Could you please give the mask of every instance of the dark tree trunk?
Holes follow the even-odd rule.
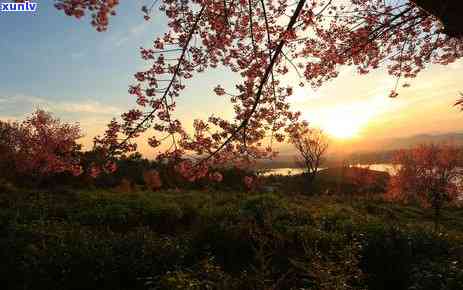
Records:
[[[439,224],[441,215],[440,206],[434,206],[434,231],[437,232],[438,232],[439,228]]]
[[[463,11],[463,0],[412,0],[418,6],[430,14],[431,14],[437,18],[443,23],[444,29],[444,33],[451,37],[459,38],[463,37],[463,18],[460,16]]]
[[[314,181],[316,176],[316,172],[311,172],[309,169],[308,171],[305,175],[305,185],[307,192],[307,193],[311,193],[310,192],[313,188]]]

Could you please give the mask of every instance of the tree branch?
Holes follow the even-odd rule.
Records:
[[[223,143],[211,154],[207,157],[201,160],[198,164],[205,162],[210,159],[231,142],[242,129],[246,127],[253,114],[254,114],[258,105],[265,85],[277,60],[281,53],[283,48],[286,43],[285,35],[283,36],[275,50],[270,62],[265,71],[257,90],[255,99],[251,110],[248,115],[234,131],[233,131],[231,136]],[[299,0],[298,4],[289,22],[284,34],[291,32],[296,21],[300,14],[305,3],[305,0]]]

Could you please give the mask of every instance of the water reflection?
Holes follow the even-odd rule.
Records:
[[[261,171],[261,172],[263,176],[278,175],[282,175],[286,176],[297,175],[302,174],[305,170],[302,168],[276,168],[272,169],[266,169]],[[388,164],[384,163],[386,164],[361,164],[349,165],[351,166],[355,166],[364,168],[368,168],[372,170],[380,171],[390,173],[388,174],[393,175],[395,173],[397,169],[395,168],[393,164]],[[319,170],[326,169],[324,168],[319,168]]]

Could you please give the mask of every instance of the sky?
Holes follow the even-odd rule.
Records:
[[[144,21],[140,9],[145,0],[122,1],[117,10],[118,15],[110,19],[110,26],[107,32],[97,33],[87,19],[70,18],[54,8],[51,1],[40,1],[37,11],[33,13],[10,13],[0,12],[0,26],[2,30],[0,41],[0,120],[20,120],[36,108],[47,109],[63,120],[81,123],[85,136],[81,142],[88,147],[93,137],[101,133],[110,119],[133,107],[135,99],[127,93],[128,86],[134,82],[133,75],[147,65],[139,58],[139,47],[150,45],[155,37],[164,32],[165,24],[161,15],[157,14],[148,22]],[[341,68],[340,76],[316,90],[307,87],[295,89],[295,93],[291,100],[292,107],[302,112],[303,117],[313,125],[322,129],[339,142],[404,137],[419,134],[433,134],[455,132],[463,132],[463,113],[452,106],[463,89],[461,78],[463,71],[463,61],[446,66],[431,66],[410,83],[412,87],[399,90],[399,97],[392,99],[388,98],[389,92],[394,88],[395,80],[383,70],[377,70],[365,76],[357,75],[354,69],[349,67]],[[205,118],[213,113],[232,117],[231,107],[226,99],[216,96],[212,90],[218,83],[231,89],[236,78],[220,71],[198,75],[179,99],[177,114],[187,125],[195,118]],[[154,152],[141,143],[140,150],[149,157]],[[284,81],[299,83],[295,74],[290,74]]]

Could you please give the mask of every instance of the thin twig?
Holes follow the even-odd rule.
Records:
[[[207,157],[201,160],[202,161],[196,165],[198,165],[209,160],[219,152],[226,146],[236,137],[237,133],[243,129],[248,123],[250,119],[255,112],[258,105],[265,85],[277,60],[281,53],[283,48],[286,43],[285,35],[283,35],[283,37],[276,48],[271,60],[265,71],[257,90],[255,99],[253,105],[248,115],[234,131],[233,131],[231,136],[223,143],[211,154]],[[285,34],[287,33],[291,32],[296,21],[300,14],[305,3],[305,0],[299,0],[298,5],[295,10],[291,18],[285,31]]]
[[[180,71],[180,67],[184,59],[191,40],[193,35],[197,28],[199,21],[202,16],[203,12],[205,11],[206,5],[203,5],[197,16],[195,21],[189,33],[185,43],[182,49],[182,52],[176,66],[171,79],[161,99],[165,102],[166,106],[166,110],[168,110],[167,101],[167,96],[176,78]],[[113,153],[116,149],[121,147],[128,142],[137,131],[150,119],[151,119],[157,110],[155,109],[148,113],[147,115],[135,128],[128,133],[126,138],[114,148],[111,153]],[[170,116],[169,119],[170,122]]]

